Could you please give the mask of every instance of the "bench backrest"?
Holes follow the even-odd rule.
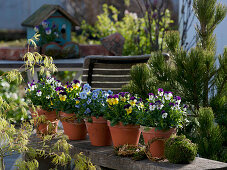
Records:
[[[82,80],[83,84],[85,83],[89,83],[91,85],[92,89],[96,89],[111,90],[115,93],[121,92],[120,91],[122,86],[129,83],[130,79],[130,70],[133,65],[140,63],[146,63],[150,57],[150,55],[142,55],[140,56],[89,56],[85,57]]]

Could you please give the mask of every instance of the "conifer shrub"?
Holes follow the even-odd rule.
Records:
[[[183,135],[179,136],[172,136],[166,141],[165,146],[165,157],[170,161],[168,162],[175,163],[188,163],[194,160],[197,153],[197,145],[193,143]]]

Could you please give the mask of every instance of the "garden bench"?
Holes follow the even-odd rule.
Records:
[[[121,91],[121,87],[124,85],[129,83],[130,79],[130,70],[133,65],[141,63],[146,63],[150,57],[152,55],[142,55],[138,56],[89,56],[85,57],[83,68],[82,82],[90,84],[93,90],[94,89],[112,90],[115,94]]]

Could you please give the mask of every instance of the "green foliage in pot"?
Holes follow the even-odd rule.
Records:
[[[189,163],[194,160],[197,153],[197,145],[193,143],[183,135],[179,136],[171,136],[165,143],[165,157],[172,163],[178,163],[180,164],[185,163]]]
[[[78,107],[80,107],[80,111],[87,119],[88,117],[88,121],[91,121],[90,117],[93,116],[97,118],[102,117],[104,116],[106,112],[106,108],[108,107],[107,101],[107,97],[112,94],[113,94],[113,92],[109,90],[110,91],[106,91],[99,89],[91,90],[91,89],[90,85],[86,84],[85,83],[83,90],[79,95],[80,95],[80,101],[79,106],[75,106]]]
[[[127,125],[130,124],[134,125],[138,124],[138,117],[142,109],[143,110],[144,109],[144,105],[141,98],[135,97],[130,94],[131,93],[125,92],[120,92],[119,94],[111,95],[108,96],[107,99],[108,106],[106,110],[106,114],[103,116],[108,120],[110,120],[111,124],[111,126],[113,126],[121,122],[123,125]]]
[[[68,82],[64,85],[61,84],[55,89],[56,91],[53,101],[54,108],[58,111],[60,111],[71,114],[76,114],[78,119],[80,121],[79,119],[83,119],[83,115],[82,117],[79,113],[79,108],[75,106],[80,103],[79,93],[83,90],[82,89],[81,84],[79,80],[74,80],[70,83],[71,82]]]
[[[171,128],[182,128],[186,120],[187,110],[187,105],[182,105],[181,102],[181,98],[178,96],[173,96],[173,93],[169,91],[164,91],[163,89],[159,88],[157,94],[149,93],[149,98],[145,99],[148,101],[143,105],[145,105],[144,110],[139,110],[142,111],[138,116],[140,125],[148,127],[154,127],[160,130],[167,130]]]
[[[28,84],[28,88],[26,88],[26,95],[27,99],[30,99],[31,103],[36,106],[41,106],[42,109],[50,111],[54,110],[53,101],[53,100],[57,93],[55,89],[62,84],[51,77],[46,77],[48,78],[44,78],[39,81],[35,82],[33,79],[33,82],[29,83]]]

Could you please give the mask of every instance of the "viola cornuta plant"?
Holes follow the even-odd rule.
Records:
[[[30,99],[31,103],[32,104],[36,106],[41,106],[43,110],[44,109],[50,111],[54,110],[53,103],[54,97],[55,97],[57,92],[56,91],[55,89],[60,86],[61,86],[61,82],[51,77],[46,77],[48,78],[40,79],[42,80],[35,82],[33,79],[33,82],[29,83],[28,84],[28,88],[25,88],[27,98]]]
[[[168,130],[168,129],[177,127],[181,128],[183,125],[183,123],[187,121],[186,117],[187,105],[182,105],[181,102],[181,97],[177,96],[174,96],[172,92],[168,91],[165,91],[159,87],[157,95],[153,94],[154,93],[149,93],[146,104],[145,105],[145,110],[139,114],[139,122],[142,126],[149,127],[155,127],[160,130]]]
[[[142,101],[142,99],[132,96],[130,93],[126,92],[120,92],[120,93],[113,95],[109,95],[107,98],[108,107],[107,108],[105,117],[111,122],[111,126],[113,126],[121,122],[123,125],[134,124],[132,125],[138,124],[138,119],[140,112],[142,112],[144,109],[144,105]]]
[[[80,101],[81,101],[80,105],[75,106],[78,107],[80,107],[81,114],[82,112],[87,119],[88,117],[88,121],[91,121],[90,117],[92,117],[92,116],[97,118],[101,117],[105,115],[106,109],[108,106],[107,102],[107,98],[108,96],[113,94],[113,92],[109,90],[110,91],[106,91],[99,89],[91,90],[91,87],[87,84],[86,83],[83,87],[83,91],[80,94]]]
[[[83,118],[79,112],[79,107],[76,106],[80,103],[80,99],[79,95],[82,90],[81,84],[79,80],[74,80],[70,83],[71,82],[67,82],[65,85],[61,85],[55,88],[56,93],[54,94],[56,95],[54,98],[54,106],[57,111],[61,111],[66,113],[71,114],[75,113],[78,121],[82,120]]]

